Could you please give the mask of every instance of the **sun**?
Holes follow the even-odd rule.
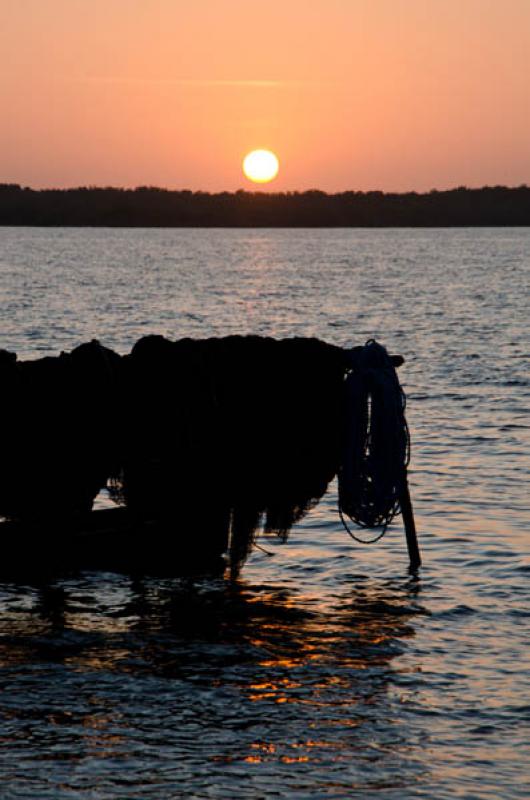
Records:
[[[277,157],[273,152],[263,149],[259,149],[251,152],[246,155],[243,161],[243,171],[246,177],[250,180],[257,183],[265,183],[271,181],[277,176],[279,169],[279,162]]]

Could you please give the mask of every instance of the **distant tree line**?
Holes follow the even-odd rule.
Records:
[[[183,190],[175,191],[152,187],[129,189],[86,187],[70,189],[35,190],[15,184],[0,184],[0,225],[62,226],[155,227],[431,227],[458,226],[530,226],[530,188],[525,185],[515,188],[498,186],[475,189],[461,187],[445,191],[395,193],[350,191],[332,194],[317,190],[275,193],[241,191],[213,193]]]

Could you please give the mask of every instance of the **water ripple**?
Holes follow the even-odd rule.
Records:
[[[399,372],[408,393],[413,446],[411,484],[425,564],[419,577],[408,575],[402,526],[394,524],[380,546],[358,547],[345,536],[337,519],[336,484],[285,543],[269,537],[264,542],[272,558],[256,549],[237,581],[224,576],[170,577],[87,572],[0,582],[0,770],[3,797],[117,800],[123,798],[386,798],[518,800],[528,796],[530,670],[527,655],[530,563],[527,486],[529,470],[528,311],[530,232],[526,230],[339,230],[335,231],[6,229],[0,230],[0,344],[25,358],[67,350],[95,336],[123,353],[147,331],[178,337],[248,333],[317,336],[340,345],[358,344],[373,336],[408,359]]]

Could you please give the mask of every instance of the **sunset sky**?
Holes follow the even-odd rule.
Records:
[[[419,190],[466,185],[530,183],[530,0],[269,0],[263,3],[252,0],[0,0],[0,182],[15,182],[36,187],[91,185],[135,186],[144,184],[214,191],[253,187],[240,171],[244,154],[256,148],[272,149],[280,159],[280,173],[265,191],[317,188],[333,192],[348,189]]]

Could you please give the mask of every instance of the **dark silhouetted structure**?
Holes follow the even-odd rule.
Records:
[[[118,379],[121,357],[94,341],[80,346],[69,354],[18,363],[13,355],[0,350],[1,415],[4,422],[0,455],[0,515],[32,524],[44,521],[56,525],[82,516],[91,510],[94,499],[116,467],[117,450],[112,432],[112,416],[118,406]]]
[[[148,550],[156,550],[164,558],[219,556],[229,549],[235,566],[244,560],[259,525],[286,537],[291,526],[322,496],[334,475],[341,474],[341,506],[353,520],[369,526],[382,525],[397,513],[406,484],[407,440],[401,391],[393,367],[402,362],[375,343],[348,351],[315,339],[298,338],[279,340],[254,336],[171,341],[159,336],[146,336],[123,358],[94,341],[58,357],[18,363],[14,355],[0,350],[1,412],[6,423],[0,460],[0,515],[40,535],[44,529],[48,539],[69,538],[76,528],[95,530],[89,514],[98,491],[109,484],[114,498],[126,509],[115,524],[106,513],[105,525],[121,530],[120,547],[126,560],[132,546],[140,563]]]

